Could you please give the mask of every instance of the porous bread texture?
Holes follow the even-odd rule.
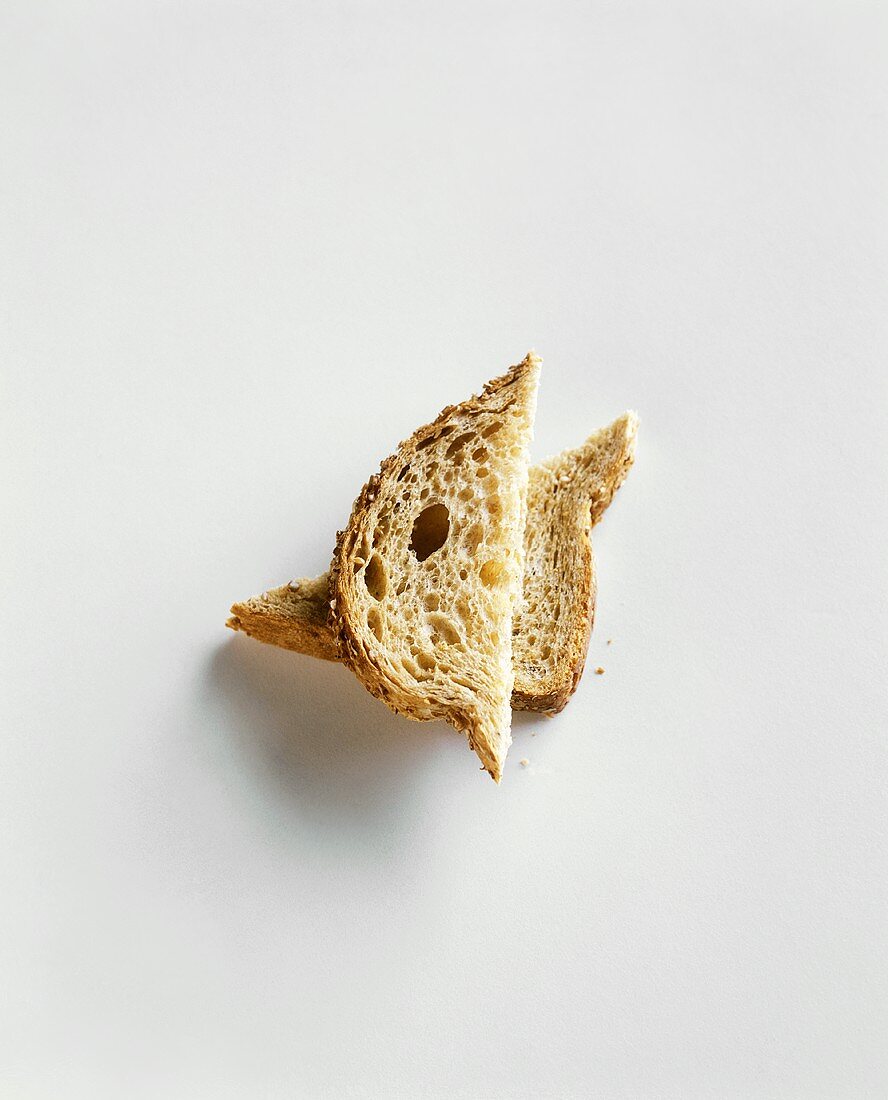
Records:
[[[525,562],[532,556],[537,567],[524,570],[523,601],[518,605],[513,634],[513,667],[515,674],[511,704],[513,709],[555,713],[564,707],[582,675],[596,598],[594,556],[590,539],[587,555],[583,553],[584,525],[571,522],[565,527],[552,522],[553,516],[566,514],[554,508],[554,497],[576,496],[587,501],[591,527],[599,521],[625,477],[634,458],[637,417],[628,412],[606,427],[592,434],[583,446],[567,451],[530,470],[525,533]],[[232,606],[228,626],[259,640],[327,660],[340,659],[329,617],[330,592],[329,573],[318,577],[299,580]],[[560,607],[566,621],[561,640],[576,639],[576,644],[553,645],[551,619],[552,607]],[[570,576],[562,566],[578,556],[580,564],[578,576]],[[559,547],[574,538],[579,552],[562,551]],[[530,603],[538,610],[536,616],[527,613]]]
[[[628,411],[608,426],[591,435],[582,446],[564,452],[531,470],[528,494],[528,512],[535,520],[526,529],[523,593],[516,610],[513,627],[515,686],[513,706],[553,714],[563,709],[582,676],[594,616],[596,577],[590,529],[601,518],[634,461],[637,415]]]
[[[486,771],[498,782],[511,739],[512,619],[522,582],[529,460],[540,360],[530,353],[524,361],[487,385],[481,395],[444,410],[433,423],[417,430],[381,467],[359,496],[346,529],[340,533],[331,568],[331,618],[342,658],[369,691],[399,713],[416,720],[443,719],[464,732]]]
[[[257,640],[323,659],[334,661],[339,659],[335,636],[329,624],[330,591],[328,573],[317,577],[299,579],[232,606],[231,615],[226,624],[229,628],[243,632]]]

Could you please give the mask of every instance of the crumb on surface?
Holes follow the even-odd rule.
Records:
[[[603,667],[599,666],[594,670],[597,675],[600,675],[604,674],[605,670]]]
[[[611,645],[613,643],[613,639],[607,639],[607,645]]]
[[[520,761],[520,765],[523,767],[527,767],[529,764],[529,759],[527,758],[522,758]]]

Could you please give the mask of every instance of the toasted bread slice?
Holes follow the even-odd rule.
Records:
[[[302,578],[231,606],[231,616],[226,623],[229,628],[241,631],[258,640],[314,657],[334,661],[339,660],[335,636],[330,624],[330,597],[329,574],[325,573],[315,578]]]
[[[415,720],[443,719],[466,734],[484,769],[498,782],[511,738],[512,646],[513,614],[522,586],[529,452],[536,402],[540,360],[532,355],[486,386],[481,395],[444,410],[434,422],[417,430],[367,483],[355,504],[347,527],[340,533],[331,566],[331,614],[340,654],[365,687],[393,710]]]
[[[532,469],[528,494],[528,515],[534,518],[525,531],[525,567],[522,596],[514,618],[514,641],[515,689],[512,704],[518,708],[557,714],[575,690],[582,675],[594,616],[596,588],[595,565],[590,532],[610,503],[633,463],[638,419],[631,411],[591,436],[581,447],[566,451]]]
[[[596,598],[594,555],[582,517],[588,512],[590,528],[599,521],[628,472],[634,458],[637,417],[629,412],[593,434],[581,447],[569,450],[530,470],[525,533],[524,597],[517,610],[513,639],[514,683],[511,704],[514,709],[555,713],[563,708],[582,675]],[[330,661],[340,659],[330,621],[329,573],[301,579],[232,606],[228,626],[259,640]],[[550,600],[560,607],[564,628],[560,645],[553,645]],[[581,522],[554,523],[554,516],[573,512],[554,502],[571,499]],[[573,560],[578,567],[574,577],[562,567]],[[540,610],[537,618],[527,614],[531,602]],[[534,568],[526,568],[531,555],[537,563]]]

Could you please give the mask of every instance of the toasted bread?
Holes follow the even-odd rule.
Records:
[[[517,607],[513,638],[513,663],[515,675],[511,704],[514,709],[555,713],[562,709],[581,678],[593,620],[596,595],[594,556],[585,521],[587,513],[590,527],[598,523],[628,472],[634,458],[637,417],[628,412],[609,425],[592,434],[583,445],[565,452],[530,470],[525,535],[525,569],[522,600]],[[330,621],[329,573],[316,577],[299,579],[232,606],[228,626],[258,640],[327,660],[340,659]],[[559,623],[551,623],[552,608],[560,608]],[[576,572],[570,575],[564,564],[573,562]],[[537,615],[528,613],[531,606],[537,607]]]
[[[331,567],[331,620],[342,658],[369,691],[399,713],[416,720],[443,719],[467,735],[469,744],[497,783],[511,738],[512,646],[513,613],[522,587],[529,454],[539,373],[539,359],[532,355],[486,386],[481,395],[445,409],[432,423],[419,429],[384,462],[357,498],[348,525],[339,535]]]
[[[589,531],[604,513],[632,466],[638,420],[634,413],[625,413],[610,425],[591,436],[581,447],[566,451],[531,470],[527,513],[534,518],[525,531],[525,567],[522,598],[516,610],[514,644],[515,686],[512,704],[518,708],[557,714],[575,691],[583,671],[594,615],[596,592],[595,560]]]

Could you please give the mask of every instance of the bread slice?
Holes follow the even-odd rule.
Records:
[[[331,567],[331,617],[342,658],[368,690],[395,711],[416,720],[443,719],[465,734],[485,769],[498,783],[511,738],[512,646],[513,613],[522,585],[529,455],[539,374],[539,359],[530,353],[525,360],[485,386],[481,395],[444,410],[434,422],[417,430],[369,481],[355,503],[347,528],[339,535]]]
[[[582,446],[564,452],[532,469],[528,494],[528,514],[534,517],[526,530],[523,593],[515,614],[513,659],[515,667],[514,707],[554,714],[563,709],[582,676],[594,616],[596,580],[591,528],[601,518],[634,461],[638,416],[628,411],[607,427],[591,435]]]
[[[340,660],[334,634],[329,621],[330,601],[329,573],[324,573],[314,578],[302,578],[233,605],[226,627],[241,631],[258,640],[314,657],[333,661]]]
[[[569,450],[530,470],[525,533],[525,562],[533,556],[536,566],[525,570],[523,599],[518,606],[513,634],[513,664],[515,675],[511,704],[514,709],[556,713],[563,708],[581,678],[594,614],[596,592],[593,548],[583,522],[554,523],[555,516],[570,516],[572,508],[555,507],[556,501],[573,500],[580,521],[588,510],[590,528],[599,522],[634,460],[637,416],[627,413],[589,437],[581,447]],[[329,573],[315,578],[304,578],[233,605],[226,625],[258,640],[327,660],[340,659],[330,621]],[[562,609],[559,624],[551,623],[551,602]],[[577,570],[573,577],[565,567],[573,561]],[[537,618],[527,612],[531,604],[539,610]]]

